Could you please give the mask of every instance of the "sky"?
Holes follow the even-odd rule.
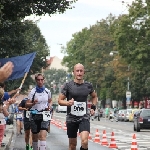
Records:
[[[73,34],[80,31],[84,28],[86,27],[88,28],[92,25],[96,24],[96,22],[102,20],[100,19],[104,19],[111,13],[117,16],[120,14],[123,14],[128,12],[126,6],[127,4],[131,4],[133,0],[124,0],[124,3],[122,3],[122,0],[78,0],[77,2],[72,5],[72,6],[76,7],[75,8],[67,10],[64,14],[56,14],[51,16],[44,16],[40,17],[40,21],[37,24],[40,29],[42,34],[45,38],[47,43],[50,48],[50,55],[51,57],[56,56],[62,59],[65,55],[60,52],[62,46],[66,46],[66,43],[70,41],[72,37]]]

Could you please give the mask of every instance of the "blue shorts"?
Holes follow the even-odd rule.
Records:
[[[23,121],[23,118],[16,118],[16,122],[17,120],[22,121]]]

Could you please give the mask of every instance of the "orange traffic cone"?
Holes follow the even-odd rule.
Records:
[[[67,130],[66,123],[65,121],[64,124],[64,125],[63,129],[66,130]]]
[[[106,132],[107,131],[103,130],[103,133],[101,145],[103,145],[107,146],[108,144],[106,136]]]
[[[92,140],[91,134],[89,132],[89,136],[88,139],[91,140]]]
[[[59,126],[58,126],[60,130],[62,127],[61,121],[59,121],[59,122]]]
[[[110,148],[118,148],[118,146],[116,144],[114,136],[114,132],[112,132],[111,137],[111,141],[109,147]]]
[[[138,150],[137,146],[136,137],[134,133],[133,135],[131,147],[131,150]]]
[[[59,120],[55,120],[55,124],[58,128],[59,126]]]
[[[100,143],[100,136],[97,128],[95,135],[95,137],[93,141],[96,143]]]
[[[51,119],[51,124],[55,124],[55,120],[53,119]]]

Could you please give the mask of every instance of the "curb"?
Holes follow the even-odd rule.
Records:
[[[5,147],[4,150],[10,150],[10,146],[14,135],[14,130],[12,130],[12,133],[10,137],[8,142]]]
[[[10,147],[14,138],[13,138],[16,134],[15,135],[16,131],[16,123],[14,119],[13,124],[11,124],[12,126],[11,128],[10,125],[5,125],[9,128],[7,129],[6,130],[6,139],[4,139],[4,142],[7,144],[5,146],[0,148],[0,150],[10,150]]]
[[[4,149],[5,150],[13,150],[15,142],[16,136],[16,121],[14,121],[13,126],[12,134],[11,135],[9,141],[6,145]]]

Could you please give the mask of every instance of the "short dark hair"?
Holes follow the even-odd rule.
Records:
[[[5,87],[5,84],[4,83],[0,83],[0,87],[3,88]]]
[[[45,77],[42,73],[38,73],[35,75],[35,79],[36,81],[38,76],[42,76],[44,80],[45,78]]]

